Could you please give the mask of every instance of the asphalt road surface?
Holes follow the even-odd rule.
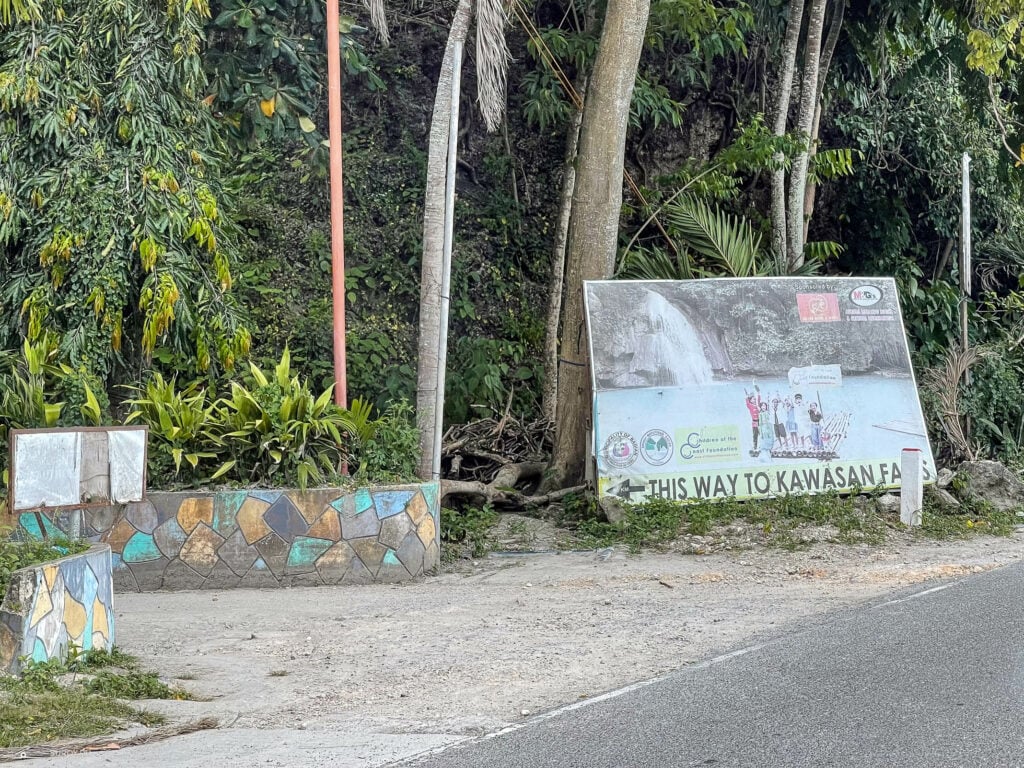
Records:
[[[895,766],[919,768],[1024,766],[1024,565],[1014,565],[830,617],[813,626],[688,668],[653,683],[551,712],[501,733],[407,763],[418,768],[533,768],[578,766],[588,768],[682,768],[690,766],[835,766],[846,768]]]

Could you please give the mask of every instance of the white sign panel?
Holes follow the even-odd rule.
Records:
[[[585,283],[594,395],[594,449],[600,493],[636,502],[648,497],[677,499],[752,498],[783,494],[899,487],[901,450],[914,447],[923,453],[926,481],[932,479],[933,459],[917,394],[894,282],[888,278],[754,278],[680,281],[606,281]]]
[[[112,427],[27,430],[11,430],[11,495],[14,510],[29,510],[42,508],[71,507],[140,501],[145,498],[147,445],[148,429],[144,427]]]
[[[79,503],[81,478],[81,432],[44,432],[19,434],[14,443],[13,465],[16,469],[13,496],[14,509],[19,510],[46,507],[67,506]]]
[[[110,492],[111,502],[124,503],[141,500],[145,488],[146,434],[145,430],[124,430],[108,432]]]

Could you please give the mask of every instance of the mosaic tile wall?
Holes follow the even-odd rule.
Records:
[[[18,673],[19,657],[26,656],[36,661],[63,658],[71,644],[82,650],[98,648],[109,650],[114,646],[114,620],[111,552],[106,545],[96,545],[86,552],[17,571],[13,574],[0,609],[0,673]]]
[[[132,591],[175,589],[290,586],[408,580],[435,568],[440,561],[438,483],[351,490],[334,489],[269,491],[256,490],[200,494],[153,492],[147,501],[114,508],[84,510],[81,535],[109,544],[113,554],[115,587]],[[19,528],[27,536],[58,535],[69,530],[71,514],[38,515],[28,512],[19,516]]]

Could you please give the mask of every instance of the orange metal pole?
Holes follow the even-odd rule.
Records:
[[[339,0],[327,0],[327,47],[328,69],[330,185],[332,268],[333,314],[333,342],[335,377],[335,403],[347,407],[345,307],[344,218],[343,183],[342,124],[341,57],[339,21]]]

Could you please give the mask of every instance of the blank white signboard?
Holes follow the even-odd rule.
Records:
[[[81,432],[52,432],[18,435],[15,444],[14,464],[16,472],[13,494],[14,509],[19,510],[38,508],[76,505],[80,503],[81,465]]]
[[[143,430],[115,430],[108,433],[109,457],[109,472],[111,501],[115,503],[125,503],[143,500],[145,485],[145,465],[147,432]]]

